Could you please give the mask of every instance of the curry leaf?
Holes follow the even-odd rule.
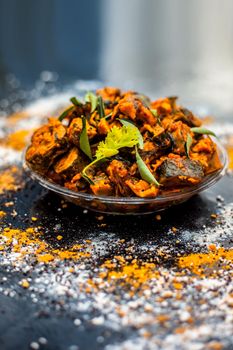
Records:
[[[87,94],[85,96],[85,101],[90,103],[91,105],[91,113],[92,113],[96,110],[98,103],[98,97],[94,94],[91,92],[87,92]]]
[[[191,146],[193,142],[192,136],[189,134],[188,133],[187,138],[185,145],[185,148],[187,157],[189,157],[189,154]]]
[[[135,147],[136,153],[136,160],[139,172],[143,180],[144,180],[151,184],[156,184],[154,185],[159,186],[160,185],[158,181],[155,178],[147,166],[142,159],[137,149],[137,147]]]
[[[107,119],[111,117],[113,113],[114,112],[110,112],[109,114],[104,117],[104,119]]]
[[[102,96],[98,96],[98,102],[97,109],[100,116],[100,118],[104,118],[105,117],[104,104]]]
[[[158,117],[158,113],[157,109],[150,109],[150,110],[155,117]]]
[[[150,106],[150,99],[146,96],[142,94],[138,94],[137,97],[140,101],[141,99],[141,101],[148,109]]]
[[[192,130],[191,131],[195,133],[202,134],[211,135],[215,137],[216,137],[216,134],[210,130],[202,127],[194,127],[190,129]]]
[[[66,118],[68,114],[73,108],[73,106],[70,107],[63,112],[58,118],[59,121],[61,121],[65,118]]]
[[[82,106],[82,102],[75,97],[71,97],[73,98],[70,98],[70,101],[74,104],[72,105],[78,106]]]
[[[91,149],[87,133],[86,123],[86,119],[83,115],[82,120],[82,131],[81,131],[79,143],[80,143],[80,148],[92,161],[92,156]]]
[[[136,129],[137,130],[138,138],[138,144],[140,149],[143,149],[144,145],[144,143],[142,135],[138,128],[131,122],[129,121],[127,121],[123,119],[117,119],[125,126],[132,127]]]

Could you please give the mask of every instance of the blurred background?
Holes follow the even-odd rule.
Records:
[[[25,94],[36,86],[42,89],[44,82],[53,82],[57,88],[71,85],[80,80],[95,80],[120,87],[137,89],[154,96],[171,95],[179,95],[183,102],[203,113],[212,113],[229,119],[233,114],[233,0],[78,0],[0,0],[0,98],[6,98],[10,89],[21,87]],[[50,92],[54,91],[54,84]],[[4,109],[4,102],[0,106]]]

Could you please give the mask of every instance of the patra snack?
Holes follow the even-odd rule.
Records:
[[[215,136],[213,132],[201,126],[202,121],[190,111],[178,105],[176,97],[169,97],[152,101],[146,96],[133,91],[124,92],[117,88],[106,87],[95,92],[88,92],[82,101],[75,97],[71,98],[72,105],[61,114],[59,118],[50,118],[47,124],[37,129],[32,136],[31,143],[26,152],[26,160],[32,169],[45,177],[58,184],[76,192],[83,192],[103,196],[152,198],[169,191],[179,192],[188,187],[194,186],[203,181],[205,177],[221,169],[222,165],[219,158],[216,144],[210,136]]]

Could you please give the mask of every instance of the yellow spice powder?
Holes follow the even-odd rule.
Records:
[[[69,250],[61,249],[54,249],[49,246],[49,244],[40,238],[41,234],[31,227],[30,227],[25,230],[6,228],[0,233],[0,250],[3,252],[10,249],[12,252],[20,254],[19,258],[23,259],[25,257],[29,255],[34,255],[38,262],[48,263],[56,259],[62,260],[69,259],[78,260],[82,258],[86,258],[90,257],[90,252],[85,251],[86,245],[79,244],[81,245],[74,244]]]
[[[8,169],[4,170],[0,172],[0,194],[2,194],[7,191],[15,191],[19,189],[22,185],[22,183],[20,186],[20,179],[21,171],[18,167],[14,166],[13,166]]]
[[[214,268],[216,264],[221,262],[221,268],[229,269],[229,263],[233,263],[233,249],[231,250],[227,250],[223,248],[219,248],[215,250],[211,249],[210,250],[210,251],[206,253],[195,253],[185,256],[182,257],[178,259],[178,266],[183,269],[188,269],[195,274],[200,275],[200,276],[204,275],[206,269],[210,269]]]
[[[19,151],[24,149],[26,147],[27,141],[28,136],[30,132],[30,130],[19,130],[11,134],[9,134],[3,142],[3,144],[14,149]]]

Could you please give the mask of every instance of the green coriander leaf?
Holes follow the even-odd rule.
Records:
[[[93,166],[95,164],[101,160],[102,159],[96,159],[90,163],[83,169],[81,174],[83,178],[91,184],[95,184],[94,183],[91,178],[87,175],[87,170]]]
[[[195,133],[202,134],[211,135],[215,137],[217,137],[215,133],[208,129],[201,127],[194,127],[190,129],[192,130],[191,131]]]
[[[113,156],[119,153],[119,149],[125,147],[132,147],[138,144],[138,134],[136,128],[132,128],[132,126],[123,126],[124,127],[119,128],[115,126],[109,131],[104,141],[101,141],[99,144],[95,155],[96,159],[90,163],[83,169],[82,174],[83,178],[90,182],[90,179],[87,174],[87,170],[95,164],[100,161]]]
[[[65,117],[66,119],[66,117],[68,114],[73,108],[73,106],[70,107],[63,112],[58,118],[59,121],[62,121]]]
[[[187,138],[185,145],[185,148],[187,157],[189,157],[189,154],[191,146],[193,142],[192,136],[189,134],[188,133]]]
[[[81,131],[79,143],[80,143],[80,148],[91,160],[93,159],[92,156],[91,149],[87,133],[86,123],[86,119],[83,115],[82,117],[82,131]]]
[[[98,102],[97,109],[100,116],[100,118],[105,118],[104,104],[102,96],[98,96]]]
[[[105,141],[101,141],[98,146],[96,153],[96,158],[100,159],[103,158],[110,157],[114,155],[118,154],[120,148],[127,147],[132,147],[138,144],[138,133],[137,129],[132,127],[133,126],[127,126],[123,125],[123,127],[119,128],[115,126],[111,128],[107,135],[105,139]]]
[[[91,178],[87,175],[85,170],[87,167],[84,169],[83,168],[82,174],[81,174],[84,179],[92,185],[94,184],[94,183]]]
[[[132,127],[136,129],[138,134],[138,144],[140,149],[143,149],[144,145],[144,143],[142,135],[138,128],[131,122],[129,121],[127,121],[123,119],[117,119],[125,126]]]
[[[151,184],[156,184],[154,185],[159,186],[160,185],[158,181],[155,178],[147,166],[142,159],[137,149],[137,147],[135,147],[136,153],[136,160],[139,172],[143,180],[144,180]]]
[[[98,103],[98,98],[95,94],[91,92],[87,92],[87,94],[85,96],[85,101],[90,103],[91,105],[91,113],[92,113],[96,110]]]

